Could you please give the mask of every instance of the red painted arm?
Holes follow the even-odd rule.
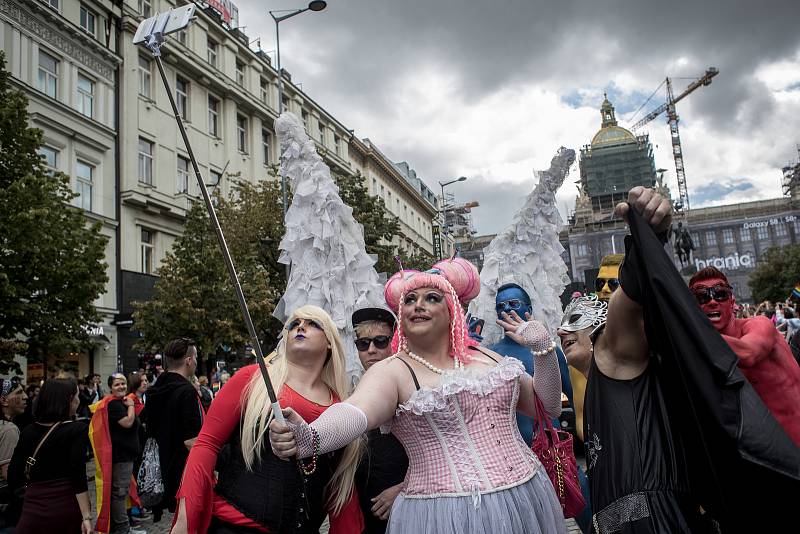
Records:
[[[742,332],[742,336],[738,338],[722,334],[723,337],[739,358],[741,367],[751,367],[756,365],[761,361],[769,356],[773,349],[777,332],[771,321],[764,316],[761,316],[743,321]]]
[[[213,489],[215,482],[213,473],[219,452],[229,438],[240,420],[242,409],[241,402],[242,392],[250,380],[254,371],[258,372],[257,365],[239,371],[229,380],[216,396],[205,418],[203,426],[189,455],[180,488],[176,496],[177,500],[185,499],[188,532],[207,532],[212,514]]]

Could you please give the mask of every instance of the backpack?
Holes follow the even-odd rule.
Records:
[[[155,438],[149,437],[145,444],[142,457],[142,462],[137,475],[137,479],[138,493],[142,506],[146,508],[152,508],[162,502],[165,492],[162,478],[159,453],[159,447]]]

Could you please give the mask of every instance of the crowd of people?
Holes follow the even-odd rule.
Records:
[[[163,346],[163,373],[93,375],[80,380],[64,375],[27,388],[17,380],[0,379],[0,474],[5,484],[1,532],[95,532],[138,534],[137,518],[172,513],[172,533],[318,532],[325,521],[331,534],[565,533],[567,510],[583,532],[737,532],[744,528],[740,503],[798,486],[800,451],[800,367],[790,347],[800,329],[800,318],[791,302],[739,307],[725,274],[710,266],[677,287],[647,252],[648,242],[660,240],[670,227],[671,204],[650,189],[635,188],[617,213],[630,220],[634,239],[626,240],[626,256],[603,281],[597,295],[577,295],[565,310],[560,327],[553,333],[535,319],[538,310],[527,289],[512,282],[497,288],[496,322],[505,332],[500,342],[483,347],[464,314],[464,305],[478,294],[477,271],[463,259],[444,260],[427,272],[400,271],[385,284],[386,307],[361,308],[352,315],[355,339],[342,339],[329,313],[311,304],[295,309],[286,323],[268,370],[286,422],[276,420],[259,365],[247,365],[232,375],[216,370],[198,377],[197,345],[189,338],[176,338]],[[586,470],[575,468],[577,509],[566,504],[563,490],[548,471],[553,459],[535,445],[550,424],[558,427],[563,395],[575,409],[586,454]],[[722,457],[729,468],[749,473],[751,457],[774,486],[746,490],[717,469]],[[140,473],[157,468],[159,497],[144,507]],[[748,442],[747,456],[734,454],[752,424],[771,441],[768,448]],[[364,372],[354,385],[346,371],[346,344],[354,344]],[[96,511],[91,509],[86,468],[89,455],[95,460]],[[692,395],[696,377],[712,403]],[[722,444],[711,459],[708,443]],[[148,446],[158,452],[154,463],[147,453]],[[739,428],[727,414],[739,414]],[[638,219],[647,231],[634,231]],[[719,499],[708,488],[725,493]]]

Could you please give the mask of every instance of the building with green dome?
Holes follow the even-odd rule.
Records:
[[[647,135],[635,136],[628,130],[618,125],[613,106],[606,97],[601,106],[602,125],[589,145],[585,145],[580,152],[580,175],[582,192],[591,199],[592,209],[595,213],[609,213],[616,203],[625,199],[628,191],[633,187],[640,185],[654,188],[656,181],[656,170],[652,148]]]

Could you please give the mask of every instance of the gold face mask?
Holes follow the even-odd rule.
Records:
[[[605,256],[601,261],[601,265],[595,283],[595,289],[598,299],[604,301],[608,301],[613,293],[619,286],[619,271],[624,255],[622,254],[612,254]]]

